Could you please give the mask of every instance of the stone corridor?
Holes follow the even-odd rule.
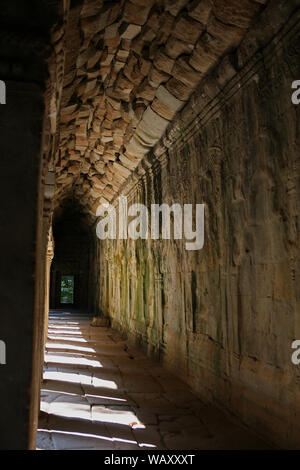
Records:
[[[0,450],[68,449],[190,449],[300,449],[300,0],[2,0],[0,10],[0,365]],[[95,318],[101,326],[90,326]]]
[[[50,317],[45,359],[44,374],[41,396],[41,413],[37,438],[37,448],[43,450],[84,449],[107,450],[144,450],[181,449],[186,450],[219,449],[268,449],[267,445],[248,431],[241,428],[214,407],[204,405],[191,391],[187,385],[169,373],[155,361],[148,358],[139,350],[128,346],[118,332],[108,327],[91,327],[91,318],[84,315],[53,311]]]

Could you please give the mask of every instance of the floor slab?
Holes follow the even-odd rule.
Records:
[[[49,317],[49,332],[46,345],[44,375],[41,397],[41,410],[37,440],[37,448],[47,450],[84,449],[107,450],[157,450],[268,449],[267,445],[249,431],[232,422],[227,416],[214,407],[203,404],[184,382],[176,378],[156,362],[146,357],[139,351],[135,354],[117,332],[106,327],[91,326],[91,317],[76,315],[66,315],[60,312],[56,312]]]

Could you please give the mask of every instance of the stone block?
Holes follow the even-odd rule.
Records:
[[[171,74],[175,61],[171,58],[167,56],[164,50],[160,49],[156,55],[154,61],[154,66],[159,70],[167,74]]]
[[[188,43],[195,44],[199,38],[205,27],[199,22],[184,14],[181,14],[176,21],[173,29],[172,34],[176,39],[182,40]]]
[[[127,40],[133,40],[141,31],[141,27],[140,25],[125,23],[123,23],[120,28],[119,32],[122,39]]]
[[[166,86],[167,90],[174,96],[179,100],[186,101],[187,101],[191,94],[193,90],[189,87],[188,87],[184,84],[178,80],[174,78],[172,78],[167,82]]]
[[[261,7],[259,4],[254,2],[250,0],[231,0],[230,2],[226,0],[213,0],[213,11],[216,17],[224,24],[230,25],[234,25],[243,29],[248,28],[254,17],[259,11]]]
[[[126,1],[123,16],[124,21],[137,25],[143,25],[146,21],[150,10],[150,6],[145,7],[144,5],[139,5],[135,4],[130,1]]]
[[[207,23],[212,10],[212,0],[193,0],[193,1],[189,3],[187,7],[188,11],[188,15],[205,26]]]
[[[173,59],[175,59],[179,56],[183,54],[189,54],[193,51],[194,45],[184,41],[176,38],[171,35],[168,39],[165,45],[165,51],[168,56]]]
[[[172,70],[172,76],[176,79],[185,84],[187,87],[194,88],[196,87],[203,75],[191,67],[188,63],[189,58],[185,56],[180,56],[182,57],[178,58]]]

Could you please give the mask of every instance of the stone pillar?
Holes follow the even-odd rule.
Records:
[[[48,324],[50,293],[50,275],[51,265],[54,254],[54,241],[52,233],[52,229],[50,228],[49,232],[47,248],[46,261],[46,269],[45,282],[44,315],[44,346],[47,338]]]
[[[42,157],[42,136],[44,129],[45,104],[49,94],[45,94],[47,71],[46,59],[51,52],[47,49],[50,42],[50,28],[57,19],[60,4],[55,1],[45,1],[42,8],[31,0],[26,3],[16,0],[1,2],[0,35],[0,76],[6,87],[6,95],[5,104],[0,104],[0,192],[1,204],[0,245],[1,251],[0,274],[1,281],[0,286],[1,313],[0,318],[0,339],[6,342],[7,362],[0,366],[0,449],[10,450],[25,449],[34,449],[38,418],[40,387],[40,370],[42,362],[41,339],[42,314],[41,303],[41,295],[43,272],[43,264],[41,257],[43,250],[43,225],[44,187],[42,177],[45,161]]]
[[[0,245],[1,249],[0,276],[1,280],[0,287],[1,314],[0,319],[0,337],[7,345],[7,364],[0,367],[0,448],[8,450],[34,448],[34,427],[37,423],[37,415],[39,396],[39,374],[35,374],[39,367],[39,346],[37,340],[39,315],[37,297],[37,292],[39,269],[36,256],[40,248],[39,213],[40,146],[43,116],[43,90],[36,84],[6,81],[7,96],[6,104],[0,106],[0,169],[1,227]]]

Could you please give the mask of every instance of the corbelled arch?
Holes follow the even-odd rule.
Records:
[[[140,0],[110,2],[86,0],[72,4],[66,14],[64,23],[53,32],[53,46],[56,51],[64,51],[63,62],[63,81],[59,113],[57,117],[57,150],[55,155],[56,183],[55,201],[59,204],[60,199],[71,187],[85,205],[91,216],[95,216],[98,205],[112,200],[141,160],[159,141],[175,116],[184,106],[206,75],[226,53],[238,45],[250,25],[263,8],[265,2],[245,0],[198,0],[194,1]]]

